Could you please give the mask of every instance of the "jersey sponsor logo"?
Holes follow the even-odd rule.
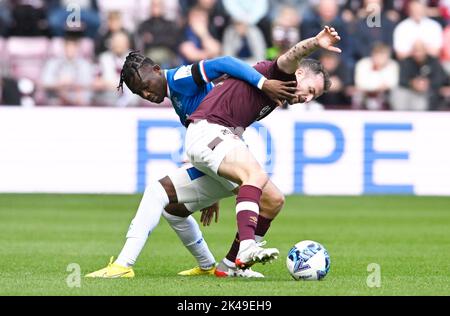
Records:
[[[175,73],[173,79],[176,80],[182,79],[184,78],[191,77],[192,75],[192,65],[189,65],[185,66],[181,66]]]
[[[264,118],[274,110],[275,106],[270,105],[266,105],[268,106],[263,107],[258,116],[256,120],[258,121]]]

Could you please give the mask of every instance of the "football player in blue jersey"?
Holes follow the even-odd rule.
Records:
[[[161,103],[165,97],[171,98],[172,104],[182,123],[184,126],[186,117],[193,113],[204,98],[214,86],[213,81],[225,75],[239,79],[261,90],[271,98],[278,101],[281,106],[281,100],[295,97],[293,83],[288,83],[276,80],[268,80],[256,70],[238,59],[228,56],[221,57],[209,60],[202,60],[193,64],[166,70],[162,69],[150,59],[132,51],[127,57],[121,75],[120,88],[125,82],[132,92],[153,103]]]
[[[111,259],[110,263],[106,268],[90,273],[87,277],[115,278],[120,277],[134,277],[134,272],[132,268],[138,255],[142,249],[148,236],[148,226],[155,228],[162,214],[175,231],[185,246],[196,259],[199,267],[180,272],[179,275],[196,275],[215,274],[222,277],[263,277],[263,275],[251,269],[241,270],[234,266],[234,259],[223,258],[220,271],[216,271],[216,261],[202,235],[199,226],[190,213],[203,209],[201,220],[205,224],[209,224],[213,215],[218,216],[218,199],[233,195],[230,191],[223,188],[212,179],[194,168],[190,165],[180,169],[175,175],[171,175],[171,180],[180,183],[186,182],[189,186],[198,188],[184,194],[201,194],[198,189],[216,187],[214,195],[195,197],[200,202],[182,204],[169,200],[170,204],[163,210],[155,210],[142,201],[137,213],[130,226],[126,244],[115,262]],[[213,81],[224,76],[230,76],[241,80],[261,90],[281,106],[282,100],[289,100],[295,98],[295,88],[296,82],[286,82],[275,80],[269,80],[253,68],[238,59],[227,56],[209,60],[203,60],[190,65],[181,66],[177,68],[165,70],[148,58],[136,52],[132,52],[127,57],[122,70],[119,88],[125,83],[132,92],[153,103],[161,103],[166,96],[171,99],[173,106],[183,126],[187,117],[193,113],[206,95],[213,89],[214,85]],[[281,210],[284,198],[274,185],[271,192],[268,188],[270,198],[262,199],[261,208],[269,209],[273,217]],[[167,191],[172,189],[165,184],[171,182],[166,180],[167,176],[154,185],[153,193],[163,189]],[[229,252],[235,252],[236,240]],[[146,227],[141,235],[139,232],[142,225]]]

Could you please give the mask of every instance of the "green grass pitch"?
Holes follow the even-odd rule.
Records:
[[[268,246],[280,248],[280,259],[269,265],[255,265],[255,269],[265,274],[267,278],[260,280],[236,279],[221,279],[213,277],[177,277],[177,272],[195,266],[195,262],[163,218],[150,238],[135,267],[136,279],[95,280],[81,278],[81,287],[69,287],[66,281],[73,271],[66,271],[70,263],[79,264],[83,275],[105,266],[112,255],[116,256],[122,247],[127,229],[140,201],[140,195],[23,195],[7,194],[0,197],[0,295],[178,295],[182,296],[227,295],[450,295],[450,198],[385,196],[377,197],[311,197],[289,196],[283,211],[274,223],[267,236]],[[331,270],[325,280],[318,282],[301,282],[292,280],[285,267],[285,257],[291,246],[297,242],[306,239],[320,241],[331,255]],[[202,229],[211,249],[219,261],[224,256],[235,234],[234,199],[229,199],[221,203],[220,221]],[[371,263],[380,264],[381,287],[368,287],[366,281],[370,274],[366,268]]]

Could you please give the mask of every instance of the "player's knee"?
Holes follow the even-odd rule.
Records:
[[[276,193],[263,200],[261,204],[261,214],[271,218],[274,218],[281,211],[283,207],[285,202],[285,198],[283,194],[281,193]]]
[[[170,224],[176,224],[183,221],[185,218],[174,215],[168,212],[166,207],[166,209],[163,211],[162,215],[167,221]]]
[[[191,213],[184,204],[179,203],[177,204],[170,204],[165,207],[165,212],[163,212],[177,217],[184,218],[185,218],[192,214]]]
[[[281,195],[278,195],[275,201],[276,213],[277,214],[281,211],[284,206],[285,202],[285,196],[283,194],[279,194]]]
[[[169,176],[167,176],[159,180],[159,182],[161,186],[168,198],[169,199],[169,203],[174,203],[174,204],[178,203],[178,199],[176,191],[173,183]]]
[[[275,209],[277,213],[279,213],[283,207],[285,203],[285,197],[282,193],[277,193],[273,199],[273,203],[274,209]]]

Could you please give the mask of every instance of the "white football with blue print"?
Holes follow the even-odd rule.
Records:
[[[309,240],[305,240],[297,243],[291,248],[287,256],[286,261],[287,268],[292,277],[296,280],[309,280],[307,281],[321,280],[328,274],[330,267],[330,257],[324,246],[317,242]]]

